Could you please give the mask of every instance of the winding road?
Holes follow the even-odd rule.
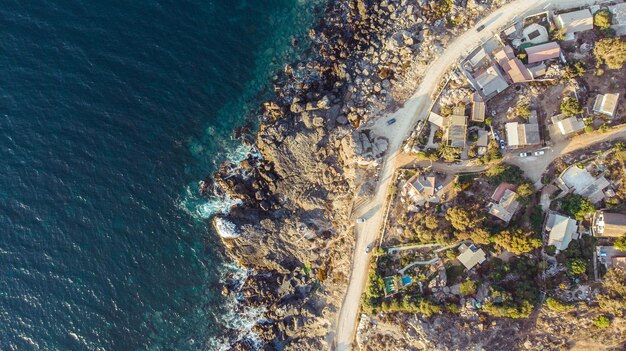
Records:
[[[474,27],[452,41],[441,55],[431,63],[416,92],[405,104],[403,108],[390,115],[378,120],[373,129],[376,134],[389,138],[388,154],[384,159],[375,194],[370,203],[359,207],[353,218],[366,217],[366,223],[356,224],[355,231],[356,242],[348,286],[334,330],[329,337],[333,339],[333,350],[344,351],[352,349],[359,318],[361,296],[367,282],[369,261],[369,255],[365,252],[368,245],[373,243],[379,238],[391,181],[394,173],[398,166],[398,157],[401,153],[401,145],[419,121],[426,119],[432,104],[432,97],[438,85],[449,68],[460,60],[471,50],[516,20],[531,14],[553,9],[561,9],[594,4],[599,1],[579,0],[515,0],[493,12],[480,22],[485,27],[478,33]],[[394,125],[387,126],[386,121],[393,116],[397,121]]]

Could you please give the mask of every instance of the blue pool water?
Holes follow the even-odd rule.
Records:
[[[314,7],[322,1],[275,0],[257,1],[232,0],[130,1],[6,0],[0,4],[0,262],[0,350],[210,350],[223,348],[228,328],[244,328],[240,316],[232,314],[218,284],[227,266],[215,234],[207,230],[206,218],[221,204],[196,196],[196,183],[228,157],[237,157],[239,143],[231,137],[233,129],[246,123],[244,116],[257,104],[257,93],[265,91],[268,77],[285,62],[295,59],[299,50],[290,47],[292,36],[303,36],[314,19]]]

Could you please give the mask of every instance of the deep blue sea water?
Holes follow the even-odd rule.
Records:
[[[218,285],[227,264],[219,253],[217,236],[207,229],[206,219],[218,204],[197,196],[197,182],[213,171],[218,163],[243,151],[232,137],[233,129],[245,123],[245,117],[257,104],[257,93],[267,91],[268,78],[286,62],[294,60],[299,52],[290,46],[292,36],[305,36],[315,14],[312,8],[323,0],[135,0],[131,1],[7,0],[0,2],[0,350],[214,350],[224,341],[224,329],[238,326]]]

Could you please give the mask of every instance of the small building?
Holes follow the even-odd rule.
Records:
[[[607,6],[612,15],[612,24],[611,28],[616,32],[616,36],[626,36],[626,3],[621,3],[615,5]]]
[[[486,253],[481,249],[472,244],[469,247],[464,244],[460,244],[459,249],[460,255],[456,258],[467,268],[465,269],[470,270],[477,265],[482,264],[486,259]]]
[[[488,66],[488,67],[478,71],[471,75],[476,83],[477,89],[481,91],[485,97],[489,98],[505,90],[508,86],[508,84],[502,75],[492,66]]]
[[[621,237],[626,235],[626,215],[624,214],[607,212],[601,211],[597,211],[594,215],[592,221],[592,232],[594,236],[599,237]]]
[[[571,191],[576,194],[580,195],[589,199],[592,203],[596,204],[603,200],[605,196],[603,190],[611,185],[604,176],[594,177],[586,168],[582,169],[575,165],[569,167],[556,179],[556,183],[562,191],[568,192]]]
[[[545,26],[543,26],[537,23],[533,23],[522,29],[522,34],[524,39],[523,42],[525,43],[538,44],[546,42],[549,40],[549,36],[548,31]]]
[[[539,127],[537,123],[531,123],[523,124],[516,122],[510,122],[505,124],[505,128],[507,137],[507,142],[509,147],[513,148],[517,148],[530,145],[536,145],[540,144]]]
[[[479,130],[478,133],[478,139],[476,143],[477,147],[478,147],[477,154],[481,156],[485,154],[488,150],[489,140],[489,134],[487,131],[483,130]]]
[[[428,118],[428,121],[438,127],[442,129],[444,128],[446,123],[445,120],[446,118],[436,113],[431,111],[431,112]]]
[[[577,117],[570,117],[557,121],[557,125],[562,135],[567,135],[578,132],[584,129],[585,125],[584,122],[580,121]]]
[[[535,65],[527,67],[532,79],[537,79],[545,75],[547,70],[546,64],[542,62],[542,63]]]
[[[576,34],[585,31],[593,29],[593,17],[589,9],[583,9],[577,11],[569,12],[560,14],[555,17],[555,21],[558,27],[565,30],[565,40],[571,40],[575,39]]]
[[[618,101],[619,97],[619,94],[614,94],[608,93],[610,94],[601,94],[596,97],[593,108],[594,112],[604,114],[613,117],[616,111]]]
[[[472,101],[471,120],[475,122],[484,122],[485,118],[485,112],[486,108],[485,103],[483,99],[478,92],[475,92],[472,97]]]
[[[561,49],[559,45],[555,42],[546,43],[529,47],[525,49],[527,55],[528,63],[530,64],[540,62],[547,60],[559,58],[561,54]]]
[[[549,233],[548,245],[553,245],[560,251],[567,249],[567,248],[578,228],[577,221],[566,216],[551,212],[548,217],[545,228],[546,233]]]
[[[626,269],[626,252],[622,251],[618,249],[613,246],[596,246],[596,251],[597,257],[600,263],[604,265],[607,269],[616,268]]]
[[[531,80],[532,79],[528,71],[521,61],[515,56],[512,48],[508,45],[493,53],[494,57],[498,64],[509,77],[512,83],[517,83]]]
[[[444,137],[445,141],[448,146],[455,147],[464,148],[466,144],[467,117],[460,115],[452,115],[447,118],[447,125]]]
[[[488,212],[492,215],[500,219],[508,224],[512,217],[515,213],[519,207],[519,203],[520,202],[516,201],[517,195],[515,192],[507,188],[504,191],[499,200],[495,202],[491,202],[488,207]],[[496,196],[495,192],[492,198]],[[496,188],[496,193],[498,190]]]
[[[427,176],[423,174],[416,174],[408,180],[405,186],[408,195],[416,202],[424,201],[428,201],[435,195],[436,177],[432,175]]]

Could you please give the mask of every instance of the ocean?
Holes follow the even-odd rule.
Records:
[[[199,197],[197,184],[225,160],[242,158],[247,150],[233,136],[234,128],[255,122],[259,99],[271,92],[270,77],[287,62],[295,61],[306,47],[308,29],[315,21],[323,0],[137,0],[131,1],[7,0],[0,3],[0,327],[0,350],[220,350],[236,337],[255,339],[248,329],[252,320],[233,312],[232,302],[222,297],[220,281],[231,274],[244,275],[221,254],[219,239],[208,226],[208,217],[226,206],[222,200]],[[292,46],[293,38],[299,38],[299,46]]]

